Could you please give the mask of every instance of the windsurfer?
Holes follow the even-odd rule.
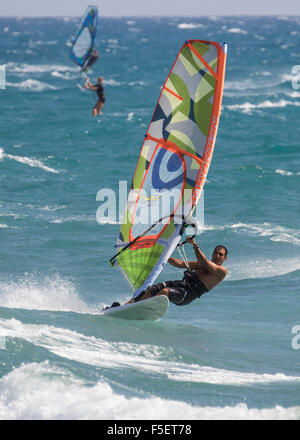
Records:
[[[83,73],[84,72],[87,71],[89,67],[90,67],[97,61],[98,57],[99,57],[98,52],[95,48],[91,53],[88,59],[82,68]]]
[[[137,297],[131,299],[128,303],[136,302],[158,295],[166,295],[172,303],[180,306],[189,304],[195,299],[200,297],[203,293],[210,291],[226,277],[227,271],[223,264],[227,257],[227,250],[225,246],[219,244],[213,251],[211,260],[208,260],[192,237],[190,237],[186,240],[193,245],[197,261],[187,261],[189,269],[185,271],[185,274],[182,280],[170,281],[159,283],[150,287],[144,291]],[[170,264],[178,268],[186,268],[186,263],[182,260],[170,257],[168,261]]]
[[[93,117],[97,115],[101,115],[102,113],[102,108],[105,102],[105,96],[103,82],[103,77],[99,76],[98,79],[97,84],[92,84],[90,80],[88,78],[87,80],[84,87],[85,89],[96,91],[97,95],[98,95],[98,99],[94,107],[93,108],[93,114],[92,112]]]

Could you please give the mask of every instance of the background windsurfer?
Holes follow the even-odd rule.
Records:
[[[132,298],[128,303],[136,302],[158,295],[166,295],[172,303],[179,306],[186,305],[193,301],[194,299],[199,298],[202,294],[211,290],[224,279],[227,274],[227,269],[222,265],[227,258],[228,251],[225,246],[221,245],[216,246],[212,254],[211,260],[208,260],[192,237],[185,240],[192,244],[194,249],[197,260],[186,262],[182,260],[170,257],[168,261],[171,265],[180,268],[184,268],[188,267],[182,280],[170,281],[159,283],[148,288],[135,298]]]
[[[96,91],[97,95],[98,95],[98,99],[93,109],[92,115],[94,116],[103,114],[102,113],[102,108],[105,102],[105,96],[103,82],[103,77],[99,76],[98,79],[98,83],[96,84],[92,84],[90,80],[88,78],[87,80],[84,87],[86,89]]]

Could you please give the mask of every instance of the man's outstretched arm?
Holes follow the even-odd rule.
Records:
[[[183,260],[182,262],[182,260],[171,257],[168,259],[168,263],[169,263],[175,267],[180,268],[186,268],[186,266],[184,262]]]

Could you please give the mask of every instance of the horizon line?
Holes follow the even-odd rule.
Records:
[[[98,14],[103,18],[164,18],[183,18],[218,17],[279,17],[300,17],[300,13],[298,14],[267,13],[262,14],[260,13],[249,13],[245,14],[233,13],[225,13],[223,14],[215,14],[183,15],[168,15],[164,14],[160,15],[147,15],[142,14],[136,15],[104,15]],[[0,18],[74,18],[81,17],[81,15],[70,15],[66,14],[58,15],[27,15],[18,14],[14,15],[0,15]]]

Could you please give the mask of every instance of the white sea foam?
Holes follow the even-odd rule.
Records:
[[[10,62],[6,64],[6,68],[7,72],[15,73],[19,74],[38,73],[46,73],[54,71],[63,72],[78,72],[78,68],[76,67],[72,67],[63,65],[53,64],[25,64],[27,63],[22,64]]]
[[[294,74],[290,73],[286,73],[281,75],[282,82],[291,82],[291,81],[296,79],[300,79],[300,73],[298,70],[297,73]]]
[[[108,44],[117,46],[118,44],[119,43],[117,39],[108,39]]]
[[[42,209],[40,210],[50,211],[54,211],[61,210],[66,208],[66,205],[55,205],[49,206],[47,205],[45,206],[39,209]]]
[[[140,86],[144,86],[147,84],[143,81],[131,81],[133,82],[129,82],[128,85],[130,86],[134,86],[138,85]]]
[[[132,112],[130,112],[127,117],[127,121],[131,121],[133,119],[134,113]]]
[[[257,104],[253,104],[248,102],[241,104],[237,104],[225,106],[230,110],[236,110],[246,114],[251,114],[254,110],[258,110],[272,108],[284,108],[288,106],[300,106],[300,102],[298,101],[290,101],[283,99],[279,99],[281,100],[273,102],[269,100],[267,100]]]
[[[180,25],[179,23],[177,27],[180,29],[195,29],[203,27],[203,25],[202,24],[186,23],[181,23]]]
[[[280,84],[275,84],[271,87],[267,84],[261,78],[268,76],[268,72],[258,72],[259,76],[261,77],[258,82],[256,87],[254,87],[254,82],[252,80],[240,81],[229,81],[225,88],[224,95],[232,97],[243,96],[254,96],[261,97],[262,95],[266,97],[270,97],[274,98],[274,94],[277,97],[282,95],[292,99],[296,99],[300,98],[300,93],[295,90],[284,90],[276,89],[275,93],[274,88]],[[255,76],[256,72],[255,73],[251,76]]]
[[[39,40],[30,40],[28,41],[28,45],[30,48],[34,48],[45,45],[46,46],[50,46],[58,44],[58,41],[56,40],[45,41]]]
[[[288,171],[279,169],[277,169],[274,171],[278,174],[286,176],[290,176],[293,175],[293,172]]]
[[[71,216],[63,218],[59,218],[50,220],[50,223],[55,223],[60,224],[64,223],[77,222],[82,222],[86,223],[87,221],[94,222],[96,221],[95,216],[91,215],[92,216],[82,215],[77,215],[79,216],[73,215],[75,216]]]
[[[15,83],[7,82],[6,85],[8,87],[13,87],[21,89],[27,91],[41,92],[47,90],[57,90],[57,87],[47,83],[32,79],[28,79],[19,83]]]
[[[278,256],[277,258],[260,257],[247,259],[246,257],[241,261],[231,261],[229,273],[225,281],[260,278],[266,278],[283,275],[300,269],[300,262],[298,257],[282,257]],[[271,241],[276,242],[288,243],[296,246],[300,246],[300,233],[299,229],[287,228],[279,225],[275,225],[266,222],[261,224],[248,224],[240,222],[233,224],[205,226],[205,230],[221,230],[231,231],[239,235],[246,236],[252,236],[265,237]]]
[[[122,83],[113,79],[107,79],[109,80],[105,80],[103,81],[104,85],[114,86],[118,87],[116,86],[121,86],[122,84]]]
[[[300,72],[292,74],[293,73],[286,73],[278,75],[275,75],[268,71],[259,71],[251,74],[252,78],[251,79],[247,78],[242,80],[229,81],[225,81],[224,88],[226,90],[241,91],[245,91],[250,90],[257,91],[257,94],[265,93],[270,90],[271,93],[274,94],[274,87],[277,87],[286,84],[292,85],[292,81],[300,81]],[[279,90],[278,89],[278,93],[290,93],[292,97],[298,97],[297,91],[295,95],[295,89],[290,92]],[[261,78],[259,77],[268,78],[268,81],[264,80],[258,80]]]
[[[251,79],[247,78],[247,79],[240,81],[225,81],[224,87],[225,91],[228,90],[239,91],[243,91],[247,90],[252,89],[256,90],[261,88],[266,86],[262,85],[260,88],[260,85],[255,79]]]
[[[261,224],[249,224],[240,222],[238,223],[222,225],[215,225],[205,226],[204,230],[232,230],[238,234],[242,234],[255,235],[263,237],[269,237],[271,241],[278,241],[287,242],[291,243],[295,245],[300,245],[300,230],[298,229],[287,228],[283,226],[271,224],[272,223],[265,222]]]
[[[294,90],[295,91],[289,92],[286,91],[282,93],[286,94],[285,95],[291,98],[295,98],[294,99],[300,98],[300,92],[298,92]]]
[[[255,96],[260,97],[262,96],[274,98],[275,93],[273,89],[266,86],[260,85],[256,88],[251,86],[251,81],[248,80],[249,87],[241,81],[241,83],[237,82],[236,83],[232,82],[228,86],[224,92],[224,96],[230,97],[245,96]],[[294,90],[290,91],[286,90],[278,90],[275,96],[284,96],[293,99],[300,99],[300,92]],[[264,76],[262,72],[260,76]],[[267,71],[265,75],[267,77]]]
[[[141,32],[141,29],[140,29],[136,27],[129,27],[128,30],[130,32],[137,33]]]
[[[231,28],[227,30],[228,33],[232,33],[246,35],[249,33],[247,31],[240,28]]]
[[[0,230],[1,228],[4,229],[20,229],[19,227],[15,226],[13,226],[5,224],[0,224]]]
[[[257,71],[252,73],[251,72],[250,76],[259,77],[259,76],[268,77],[272,76],[272,73],[269,71]]]
[[[77,78],[78,78],[78,73],[66,71],[67,72],[62,72],[55,70],[51,72],[51,76],[62,79],[67,80],[73,80]]]
[[[300,382],[300,377],[287,376],[281,373],[273,374],[265,374],[247,373],[217,369],[209,367],[188,366],[184,369],[181,365],[179,368],[173,368],[168,375],[170,379],[181,381],[216,384],[233,385],[246,385],[262,383],[269,383],[281,381],[293,381]]]
[[[37,346],[42,347],[58,356],[74,361],[82,362],[95,367],[121,369],[119,370],[133,369],[146,373],[154,373],[173,381],[226,385],[230,386],[235,385],[249,386],[255,384],[281,382],[300,382],[300,376],[289,376],[282,373],[271,374],[267,373],[252,373],[220,369],[211,367],[174,361],[167,361],[163,359],[168,349],[153,345],[118,342],[110,342],[91,336],[87,336],[71,330],[45,325],[24,324],[16,319],[0,319],[0,330],[3,337],[21,338]]]
[[[250,259],[245,257],[242,261],[237,261],[235,262],[231,261],[230,266],[230,271],[226,281],[231,281],[251,279],[265,278],[276,277],[287,274],[296,270],[300,270],[300,263],[299,258],[270,258],[262,257],[258,257]]]
[[[71,281],[62,279],[57,275],[41,279],[37,276],[32,274],[27,274],[15,281],[0,280],[0,307],[19,308],[23,309],[36,310],[71,311],[83,313],[91,313],[94,311],[85,304],[83,300],[79,297],[75,286]]]
[[[13,155],[5,153],[3,149],[4,148],[0,148],[0,160],[7,159],[16,161],[22,163],[31,167],[35,167],[43,169],[45,171],[53,173],[59,173],[59,171],[58,171],[53,168],[46,166],[41,160],[24,156]]]
[[[59,419],[80,420],[88,419],[111,420],[141,420],[145,419],[154,420],[196,420],[209,420],[220,419],[227,420],[248,419],[285,420],[299,419],[299,407],[284,408],[279,406],[263,409],[249,408],[243,403],[234,406],[216,407],[202,407],[175,400],[152,397],[133,397],[127,398],[121,394],[114,392],[111,386],[102,379],[92,386],[64,369],[53,366],[46,362],[38,364],[32,363],[16,368],[1,379],[0,384],[0,418],[10,420],[26,420],[30,419],[51,420]]]
[[[254,224],[238,223],[226,226],[223,228],[229,228],[235,230],[237,233],[242,234],[246,233],[250,235],[257,235],[263,237],[269,237],[271,241],[282,242],[287,242],[296,245],[300,246],[300,231],[296,229],[287,228],[279,225],[274,225],[270,223],[266,222],[262,224]]]

